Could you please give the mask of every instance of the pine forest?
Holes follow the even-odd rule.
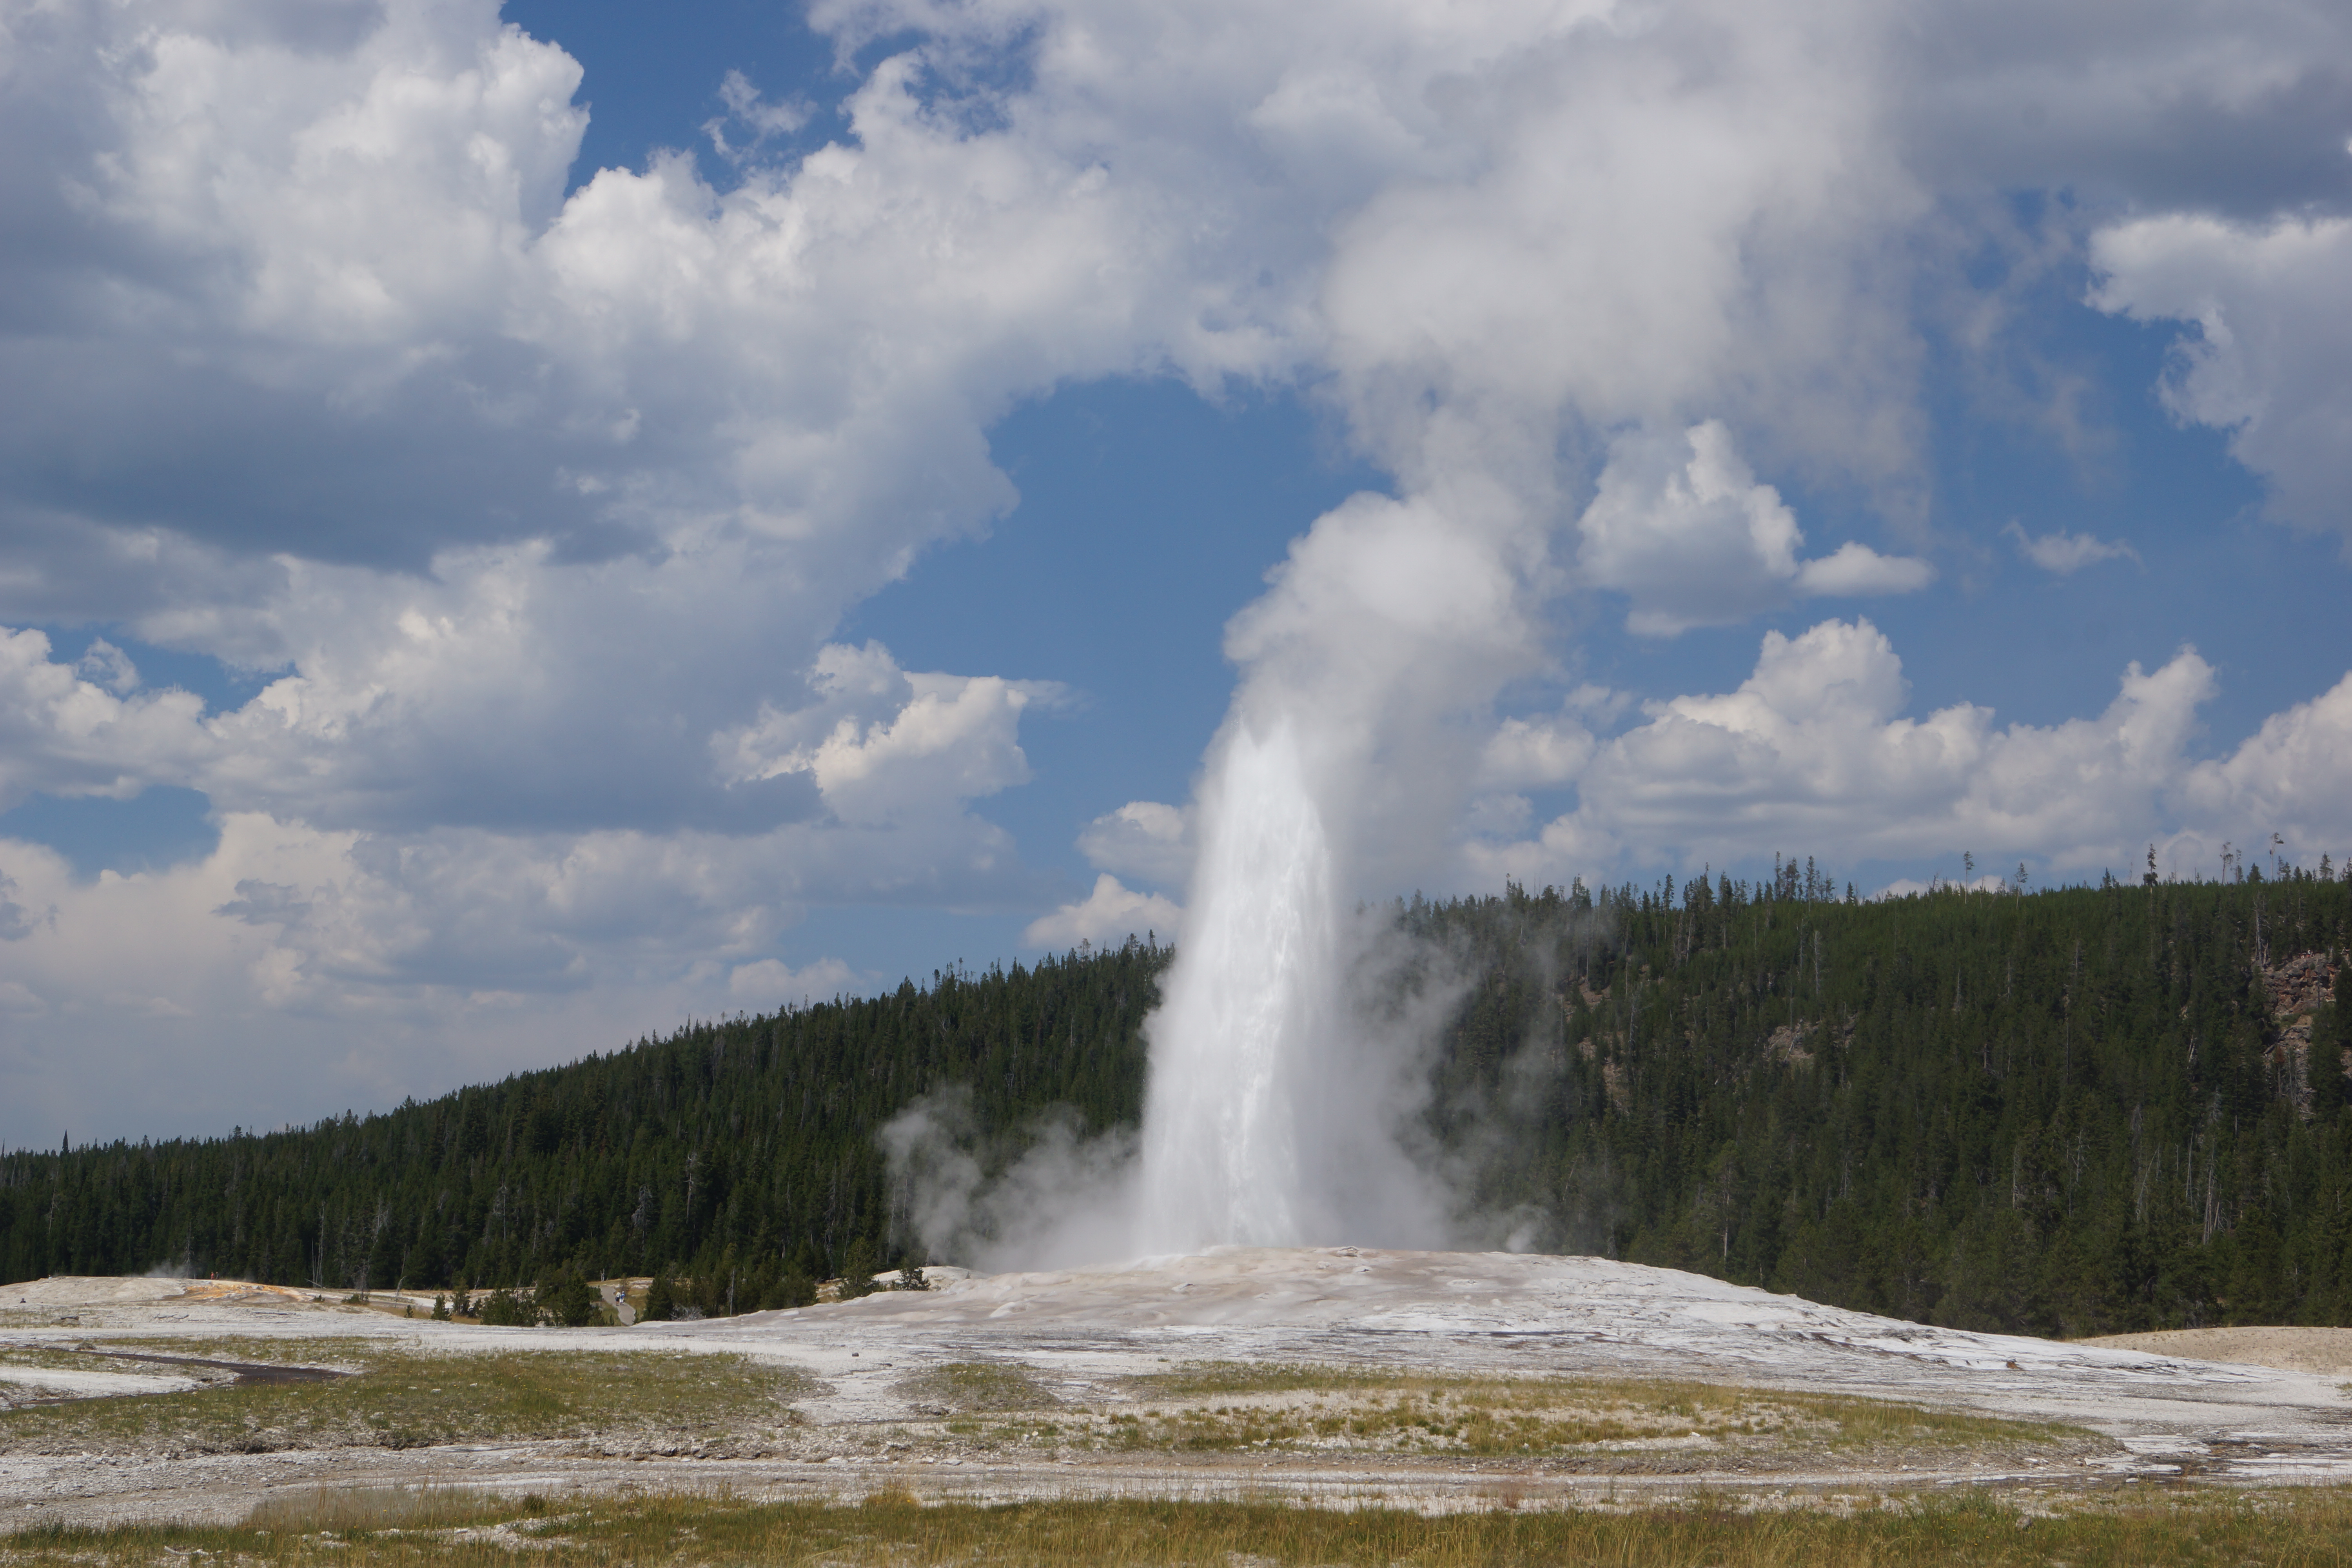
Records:
[[[1418,940],[1374,990],[1395,1005],[1409,990],[1443,1006],[1411,1133],[1455,1186],[1468,1244],[1612,1255],[1936,1324],[2065,1335],[2221,1323],[2352,1323],[2352,1115],[2347,1115],[2352,880],[2280,868],[2213,881],[2138,880],[2034,892],[1939,889],[1863,903],[1806,862],[1755,884],[1721,878],[1398,904],[1366,913]],[[8,1279],[171,1269],[326,1289],[509,1287],[578,1276],[671,1274],[706,1313],[801,1303],[815,1279],[940,1259],[915,1257],[877,1132],[919,1095],[959,1089],[1000,1159],[1048,1111],[1100,1132],[1139,1119],[1146,1075],[1143,1026],[1172,949],[1133,942],[982,973],[946,972],[886,994],[707,1022],[565,1066],[306,1129],[0,1153],[0,1270]]]

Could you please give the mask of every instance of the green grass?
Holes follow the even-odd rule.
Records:
[[[1057,1564],[1228,1567],[1234,1563],[1470,1568],[1474,1565],[1603,1563],[1619,1568],[1986,1568],[2064,1563],[2070,1568],[2329,1568],[2352,1564],[2352,1496],[2336,1489],[2228,1496],[2202,1494],[2082,1505],[2055,1516],[2035,1518],[1981,1496],[1901,1507],[1747,1512],[1727,1506],[1682,1506],[1626,1512],[1489,1509],[1433,1518],[1375,1506],[1346,1511],[1274,1504],[1119,1501],[923,1505],[901,1490],[848,1507],[676,1496],[502,1500],[456,1491],[325,1493],[274,1500],[239,1528],[37,1529],[0,1540],[0,1566],[191,1561],[194,1552],[265,1568],[276,1565],[532,1564]]]
[[[1024,1366],[1003,1363],[957,1363],[926,1370],[901,1382],[898,1390],[911,1400],[935,1405],[955,1412],[1036,1410],[1058,1406],[1062,1402]]]
[[[66,1346],[10,1346],[0,1350],[0,1367],[21,1367],[58,1370],[136,1372],[142,1370],[169,1371],[152,1367],[152,1363],[130,1363],[97,1358]]]
[[[391,1349],[412,1342],[396,1342],[375,1336],[354,1335],[266,1338],[157,1336],[115,1337],[88,1341],[99,1349],[126,1351],[136,1353],[174,1355],[250,1363],[293,1364],[357,1368]]]
[[[0,1412],[0,1452],[74,1452],[99,1447],[157,1453],[253,1452],[352,1446],[403,1447],[497,1439],[593,1439],[618,1445],[701,1443],[758,1448],[793,1420],[788,1402],[811,1391],[811,1382],[797,1372],[725,1354],[524,1351],[435,1355],[397,1342],[347,1340],[291,1344],[270,1341],[147,1342],[142,1349],[226,1361],[294,1363],[352,1369],[352,1375],[324,1383],[226,1386],[146,1396],[81,1400]],[[79,1365],[143,1370],[148,1364],[82,1356]]]
[[[1129,1380],[1129,1386],[1153,1398],[1181,1398],[1203,1395],[1318,1392],[1328,1393],[1446,1386],[1443,1378],[1342,1363],[1212,1361],[1186,1363],[1167,1373],[1139,1375]]]
[[[926,1373],[902,1386],[948,1413],[945,1437],[979,1448],[1063,1448],[1211,1453],[1252,1450],[1441,1458],[1573,1459],[1653,1450],[1707,1455],[1710,1461],[1906,1456],[2105,1442],[2088,1429],[1853,1397],[1682,1382],[1581,1377],[1447,1377],[1373,1368],[1313,1363],[1198,1363],[1122,1381],[1132,1404],[1075,1410],[1053,1399],[1017,1368],[971,1363]]]

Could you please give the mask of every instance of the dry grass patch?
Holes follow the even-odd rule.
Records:
[[[898,1390],[910,1399],[940,1408],[943,1412],[1028,1411],[1057,1407],[1063,1401],[1041,1384],[1030,1369],[1016,1363],[987,1362],[950,1363],[926,1370],[900,1381]]]
[[[526,1518],[545,1513],[544,1503],[519,1503],[478,1489],[429,1485],[291,1490],[265,1500],[249,1512],[245,1526],[271,1535],[314,1536],[448,1530],[503,1521],[521,1510]]]
[[[415,1349],[415,1342],[369,1335],[345,1334],[333,1336],[245,1337],[132,1336],[110,1337],[89,1342],[96,1350],[179,1356],[258,1364],[323,1366],[356,1372],[389,1352]]]
[[[1202,1363],[1129,1382],[1143,1407],[1105,1415],[1102,1424],[1112,1447],[1208,1451],[1251,1447],[1334,1448],[1486,1458],[1561,1456],[1598,1450],[1703,1445],[1743,1449],[1972,1448],[2093,1440],[2088,1430],[1868,1399],[1695,1383],[1579,1377],[1463,1378],[1334,1365]]]
[[[530,1351],[438,1354],[381,1341],[351,1340],[289,1345],[270,1341],[145,1342],[150,1352],[225,1361],[333,1367],[352,1375],[320,1383],[240,1384],[161,1394],[84,1400],[0,1412],[0,1452],[60,1453],[90,1449],[143,1454],[245,1452],[358,1446],[407,1447],[480,1440],[591,1440],[625,1449],[697,1445],[720,1451],[761,1450],[793,1420],[788,1403],[813,1391],[813,1382],[798,1372],[726,1354]],[[91,1368],[142,1368],[153,1364],[85,1355],[79,1363]]]
[[[133,1371],[150,1363],[110,1362],[67,1346],[52,1345],[19,1345],[0,1347],[0,1368],[12,1367],[49,1370],[90,1371]]]
[[[2138,1500],[2032,1518],[1993,1500],[1973,1498],[1842,1514],[1806,1510],[1762,1514],[1706,1505],[1622,1513],[1494,1511],[1436,1517],[1374,1507],[1344,1511],[1290,1506],[1129,1501],[926,1506],[902,1489],[852,1506],[751,1503],[719,1497],[655,1497],[506,1500],[457,1492],[290,1499],[241,1529],[42,1529],[0,1539],[0,1566],[42,1568],[57,1563],[185,1562],[199,1552],[262,1568],[331,1562],[343,1568],[415,1564],[645,1563],[1126,1565],[1393,1565],[1397,1568],[1465,1568],[1490,1564],[1603,1563],[1632,1568],[2011,1568],[2061,1563],[2077,1568],[2240,1568],[2243,1564],[2352,1565],[2352,1500],[2340,1490]]]

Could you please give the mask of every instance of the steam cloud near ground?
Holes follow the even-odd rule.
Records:
[[[1297,1244],[1513,1251],[1599,1250],[1605,1245],[1609,1215],[1524,1204],[1493,1205],[1481,1198],[1496,1173],[1517,1166],[1555,1096],[1564,1066],[1553,1039],[1538,1029],[1508,1051],[1496,1090],[1464,1089],[1441,1107],[1431,1080],[1444,1030],[1476,978],[1465,954],[1402,930],[1389,905],[1358,909],[1348,924],[1347,1020],[1330,1058],[1293,1111],[1319,1123],[1305,1141],[1329,1162],[1308,1176],[1324,1205],[1297,1235]],[[919,1097],[882,1129],[895,1236],[929,1260],[992,1272],[1057,1268],[1141,1256],[1139,1130],[1129,1125],[1091,1131],[1068,1106],[1051,1107],[1016,1128],[989,1128],[977,1113],[970,1088],[953,1085]],[[1610,921],[1604,911],[1569,915],[1588,940],[1604,936]],[[1449,1135],[1441,1142],[1431,1112],[1443,1111]],[[1538,974],[1547,992],[1557,975]]]

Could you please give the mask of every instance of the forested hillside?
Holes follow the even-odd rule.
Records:
[[[1542,1246],[1696,1269],[1824,1301],[1959,1326],[2076,1334],[2198,1323],[2352,1322],[2352,1120],[2345,1112],[2349,884],[2324,879],[2110,885],[2027,895],[1950,892],[1877,904],[1832,901],[1808,865],[1762,889],[1699,882],[1582,912],[1580,899],[1525,898],[1412,909],[1407,922],[1468,949],[1478,978],[1440,1068],[1440,1116],[1458,1146],[1488,1151],[1473,1169],[1487,1213],[1522,1205],[1528,1237]]]
[[[1398,926],[1422,938],[1420,978],[1461,993],[1433,1060],[1427,1124],[1483,1236],[1701,1270],[1836,1303],[1965,1326],[2075,1333],[2202,1322],[2352,1321],[2352,1119],[2344,1110],[2350,1006],[2340,1005],[2352,883],[2312,876],[2004,893],[1948,891],[1869,905],[1837,897],[1808,863],[1759,886],[1718,879],[1396,906]],[[13,1277],[173,1267],[327,1286],[523,1281],[566,1264],[597,1275],[683,1266],[713,1306],[724,1283],[741,1309],[777,1300],[788,1268],[816,1276],[898,1259],[877,1128],[919,1093],[963,1085],[982,1124],[1008,1130],[1057,1102],[1097,1129],[1135,1119],[1144,1082],[1140,1029],[1169,950],[1136,944],[1000,972],[946,974],[885,996],[692,1026],[667,1038],[384,1113],[275,1133],[0,1156],[0,1271]]]
[[[981,1118],[1010,1124],[1036,1104],[1067,1103],[1096,1126],[1134,1116],[1141,1093],[1140,1026],[1170,950],[1134,945],[986,974],[944,973],[883,996],[690,1026],[664,1039],[368,1117],[346,1116],[301,1131],[0,1156],[0,1275],[142,1272],[153,1267],[331,1288],[508,1284],[540,1279],[566,1264],[593,1277],[686,1267],[702,1287],[704,1309],[779,1303],[787,1271],[823,1277],[883,1259],[890,1228],[877,1130],[903,1103],[938,1084],[968,1085]]]

